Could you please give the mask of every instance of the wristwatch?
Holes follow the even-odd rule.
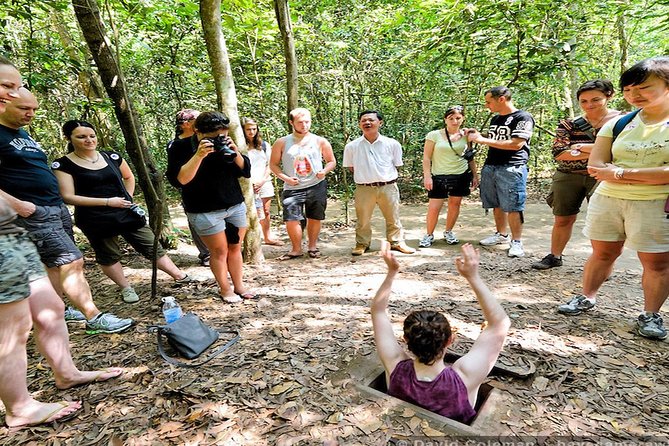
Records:
[[[575,157],[580,155],[582,153],[581,150],[582,144],[576,144],[572,146],[574,147],[573,148],[570,152],[571,155]]]

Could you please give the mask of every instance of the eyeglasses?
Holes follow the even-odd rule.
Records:
[[[460,105],[455,105],[450,107],[446,110],[447,114],[449,112],[460,112],[460,113],[464,110],[464,106]]]

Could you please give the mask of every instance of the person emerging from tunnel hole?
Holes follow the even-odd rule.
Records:
[[[476,296],[487,324],[468,352],[449,367],[444,364],[444,357],[448,347],[453,343],[455,336],[446,317],[439,312],[428,310],[413,311],[404,321],[404,338],[413,357],[407,354],[396,339],[387,310],[392,284],[401,266],[390,250],[388,243],[384,241],[381,254],[388,268],[387,275],[373,299],[371,310],[375,344],[380,358],[385,369],[388,394],[459,422],[468,423],[474,418],[478,390],[497,360],[510,326],[510,321],[503,308],[479,275],[479,252],[469,244],[464,244],[461,249],[462,255],[455,260],[456,269],[468,282]]]

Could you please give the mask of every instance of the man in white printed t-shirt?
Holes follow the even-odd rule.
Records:
[[[378,205],[386,221],[386,237],[392,249],[407,254],[412,254],[416,251],[404,243],[403,231],[399,216],[400,195],[397,184],[398,172],[397,167],[402,166],[402,148],[398,141],[380,134],[379,129],[383,122],[382,114],[375,110],[365,110],[359,114],[359,126],[363,133],[361,137],[347,144],[344,151],[343,166],[349,168],[353,172],[356,185],[355,198],[355,206],[357,219],[356,230],[356,245],[350,253],[355,256],[361,255],[369,250],[372,236],[371,219],[374,209]]]

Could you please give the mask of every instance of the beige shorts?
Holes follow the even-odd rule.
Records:
[[[609,197],[595,193],[590,200],[583,234],[591,240],[613,242],[624,241],[627,248],[646,253],[660,253],[669,252],[669,220],[664,210],[665,199],[657,200],[628,200]]]

